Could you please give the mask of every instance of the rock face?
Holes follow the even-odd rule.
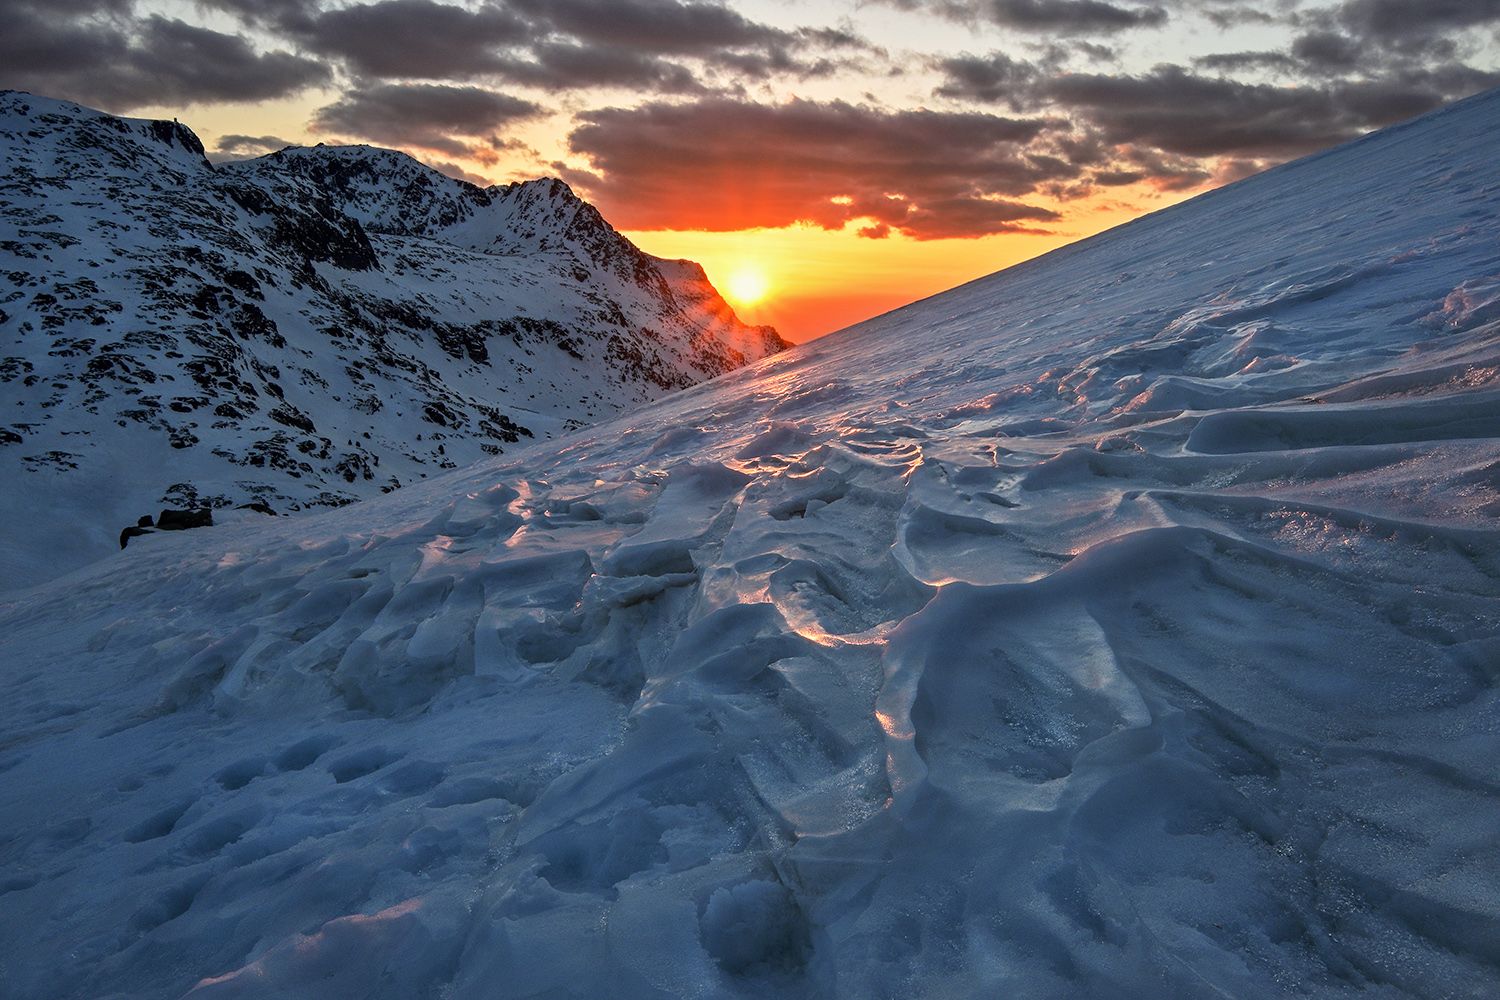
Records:
[[[0,557],[0,579],[24,585],[70,568],[113,549],[115,524],[159,503],[220,508],[258,501],[285,511],[341,505],[618,412],[784,349],[774,329],[742,324],[693,263],[657,260],[632,245],[561,181],[549,179],[484,189],[446,177],[401,153],[361,146],[292,148],[257,160],[214,167],[193,132],[176,122],[121,119],[65,102],[0,91],[0,145],[8,171],[0,183],[0,427],[0,516],[38,508],[56,512],[43,561],[16,550]]]

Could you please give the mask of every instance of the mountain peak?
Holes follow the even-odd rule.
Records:
[[[0,578],[33,581],[113,550],[120,528],[159,506],[265,504],[280,511],[343,504],[617,413],[765,356],[786,345],[739,322],[716,295],[679,290],[668,266],[638,250],[556,177],[483,188],[447,176],[400,152],[369,146],[292,147],[249,161],[209,165],[193,132],[178,122],[122,119],[72,104],[12,92],[0,95],[0,135],[11,174],[0,201],[19,238],[1,243],[0,375],[17,397],[0,419],[0,479],[18,485],[0,498],[0,517],[24,518],[49,545],[32,557],[0,553]],[[89,497],[89,521],[68,515],[57,491]]]
[[[26,147],[28,167],[42,166],[60,172],[120,173],[143,169],[166,169],[179,178],[200,171],[214,171],[200,139],[190,128],[175,120],[121,118],[71,102],[14,90],[0,90],[0,141],[7,150]]]

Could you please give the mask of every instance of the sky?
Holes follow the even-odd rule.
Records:
[[[0,83],[126,115],[179,118],[198,133],[216,160],[259,155],[290,144],[362,142],[402,149],[445,172],[483,185],[559,175],[648,253],[699,260],[742,315],[800,342],[983,275],[1225,183],[1500,84],[1499,0],[775,0],[0,0]]]

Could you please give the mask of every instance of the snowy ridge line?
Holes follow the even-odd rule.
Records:
[[[32,95],[0,91],[0,141],[8,171],[0,190],[0,389],[0,472],[12,486],[0,494],[0,520],[29,527],[0,552],[0,587],[34,583],[112,552],[121,528],[164,507],[234,508],[255,501],[281,513],[350,503],[615,414],[786,347],[772,328],[745,326],[692,262],[658,260],[637,249],[558,179],[482,188],[443,176],[404,154],[363,146],[298,148],[214,168],[193,133],[179,123],[124,119]]]
[[[7,996],[710,997],[1482,997],[1500,989],[1500,833],[1495,826],[1500,623],[1499,244],[1497,94],[1124,228],[1048,265],[1015,269],[691,388],[638,412],[344,509],[143,539],[131,552],[1,601],[0,760],[0,984]]]

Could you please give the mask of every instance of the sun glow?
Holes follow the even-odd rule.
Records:
[[[741,305],[753,305],[765,299],[770,291],[769,280],[763,271],[752,265],[740,265],[730,272],[725,283],[725,294],[733,303]]]

